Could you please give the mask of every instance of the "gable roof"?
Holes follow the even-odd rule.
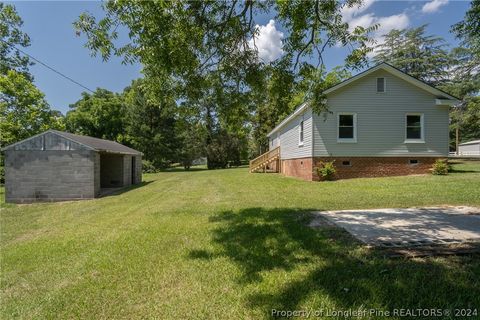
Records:
[[[455,104],[461,100],[420,80],[415,78],[385,62],[383,62],[335,85],[325,90],[323,93],[328,94],[333,92],[378,70],[384,70],[408,82],[413,85],[430,93],[438,97],[441,97],[447,100],[452,100]],[[267,134],[268,137],[275,133],[292,119],[308,108],[308,103],[304,103],[274,128],[271,132]]]
[[[1,150],[7,150],[13,148],[14,146],[36,137],[44,135],[48,133],[52,133],[59,136],[84,146],[92,150],[100,152],[114,153],[123,154],[140,155],[141,152],[116,142],[108,140],[96,138],[88,136],[73,134],[68,132],[64,132],[56,130],[51,129],[44,132],[23,140],[19,141],[4,148]]]

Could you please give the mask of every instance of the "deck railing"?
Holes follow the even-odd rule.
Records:
[[[249,165],[251,173],[252,172],[262,167],[266,167],[266,165],[270,162],[280,158],[280,147],[277,147],[265,153],[250,161],[250,165]]]

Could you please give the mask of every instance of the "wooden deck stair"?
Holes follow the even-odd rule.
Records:
[[[250,161],[249,169],[250,167],[250,173],[257,172],[280,172],[280,164],[281,166],[280,157],[280,147],[271,150],[265,153]],[[273,170],[268,168],[274,163],[275,163]]]

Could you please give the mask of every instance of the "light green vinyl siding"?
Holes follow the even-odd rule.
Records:
[[[280,137],[279,135],[281,158],[284,159],[292,159],[297,158],[312,157],[312,113],[310,108],[307,108],[304,113],[299,115],[291,120],[280,129]],[[299,145],[299,125],[302,120],[304,121],[304,138],[303,145]]]
[[[313,114],[313,156],[448,156],[449,124],[448,107],[435,105],[435,96],[383,70],[378,70],[327,95],[327,103],[331,113],[318,115]],[[337,116],[339,112],[357,113],[357,143],[338,143],[337,138]],[[424,117],[424,143],[405,143],[405,118],[407,113],[422,113]],[[384,77],[386,81],[386,93],[376,93],[376,77]]]

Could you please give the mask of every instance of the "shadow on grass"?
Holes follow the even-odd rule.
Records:
[[[119,195],[145,186],[149,184],[154,182],[154,180],[150,181],[142,181],[141,183],[124,187],[114,188],[101,188],[101,192],[99,197],[102,198],[106,197]]]
[[[325,302],[337,309],[360,308],[376,308],[386,310],[397,308],[429,308],[480,307],[480,257],[477,255],[458,257],[415,259],[390,259],[382,257],[379,253],[366,248],[341,229],[329,226],[318,229],[313,229],[307,226],[312,216],[304,210],[247,208],[238,212],[226,211],[215,216],[209,221],[216,224],[213,234],[213,242],[219,247],[214,253],[200,249],[191,251],[189,257],[193,259],[211,259],[217,256],[226,257],[235,263],[241,271],[241,276],[236,280],[239,286],[247,286],[253,283],[258,284],[262,289],[250,293],[245,302],[248,306],[269,314],[272,309],[283,310],[299,310],[307,303],[309,307],[322,308]]]
[[[225,168],[209,169],[205,166],[198,166],[192,167],[188,170],[186,170],[182,167],[174,167],[163,169],[162,168],[161,172],[184,172],[188,173],[189,172],[204,171],[211,170],[209,171],[226,170],[242,168],[248,168],[248,165],[241,165],[239,166],[233,166]]]
[[[186,170],[185,171],[184,167],[176,167],[166,168],[159,171],[161,172],[189,172],[204,171],[208,170],[206,166],[200,166],[196,167],[191,167],[190,169]]]
[[[453,160],[449,161],[449,162],[452,167],[449,172],[450,173],[480,173],[480,167],[478,169],[476,168],[472,170],[471,168],[467,169],[459,168],[458,165],[472,165],[470,164],[480,165],[480,159],[475,159],[477,160],[464,160],[466,161],[458,160]]]
[[[448,172],[454,174],[457,173],[480,173],[480,170],[469,170],[457,169],[453,169]]]

